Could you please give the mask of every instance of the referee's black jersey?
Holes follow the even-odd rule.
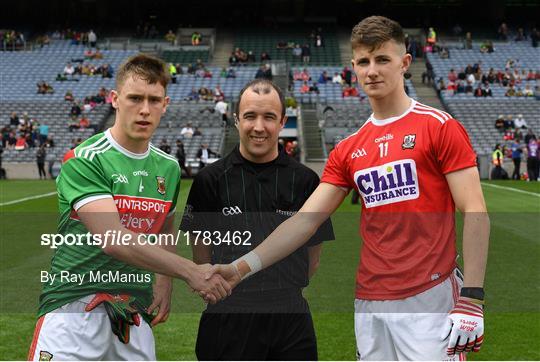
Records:
[[[273,161],[266,164],[257,164],[249,162],[241,156],[238,145],[232,152],[223,158],[202,169],[195,178],[188,197],[180,229],[192,232],[192,243],[196,236],[193,232],[212,231],[212,263],[230,263],[253,249],[263,241],[277,226],[297,212],[319,184],[319,178],[316,173],[287,155],[280,145],[279,156]],[[328,219],[308,242],[288,257],[247,279],[238,286],[233,294],[244,292],[262,292],[282,289],[301,288],[308,285],[308,272],[309,264],[307,247],[317,245],[324,241],[335,239],[330,219]],[[200,232],[197,243],[209,243],[209,239],[205,239]]]

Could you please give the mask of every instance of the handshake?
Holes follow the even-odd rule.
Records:
[[[232,264],[218,264],[214,265],[208,264],[195,265],[189,272],[186,281],[193,291],[194,292],[199,294],[207,303],[214,304],[223,299],[231,295],[233,288],[241,282],[242,278],[236,267]]]

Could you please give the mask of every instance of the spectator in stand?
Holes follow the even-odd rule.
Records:
[[[440,95],[442,91],[446,89],[446,85],[444,81],[443,77],[439,77],[439,80],[437,81],[436,90],[437,88],[437,93]]]
[[[75,68],[73,66],[69,61],[64,68],[63,73],[66,76],[73,76],[75,72]]]
[[[195,74],[197,69],[196,69],[192,63],[189,63],[187,69],[187,74],[195,75],[193,74]]]
[[[183,142],[179,139],[177,139],[176,142],[176,148],[177,146],[176,153],[176,157],[180,166],[186,173],[188,177],[192,177],[191,171],[191,167],[186,167],[186,161],[185,150]]]
[[[15,131],[11,131],[7,139],[7,149],[14,149],[16,145],[17,141],[16,135]]]
[[[491,89],[489,83],[488,83],[484,85],[483,92],[483,96],[486,97],[493,97],[493,94]]]
[[[74,101],[72,106],[70,110],[70,115],[78,117],[82,112],[81,108],[78,102],[76,101]]]
[[[197,31],[196,31],[192,33],[191,40],[192,46],[197,46],[201,44],[202,40],[202,34],[201,34]]]
[[[292,53],[293,57],[300,59],[302,55],[302,47],[301,49],[300,44],[295,44],[294,48],[292,49]]]
[[[205,87],[201,87],[199,90],[199,98],[205,101],[210,101],[214,99],[213,94],[211,90]]]
[[[25,134],[23,133],[22,132],[16,140],[15,146],[14,149],[17,150],[24,150],[28,148],[29,146],[27,142],[27,138]]]
[[[190,122],[188,122],[185,127],[183,127],[180,133],[183,138],[192,138],[193,136],[194,131]]]
[[[508,38],[508,28],[505,22],[502,22],[498,29],[498,35],[500,40],[506,41]]]
[[[71,90],[67,90],[64,96],[64,100],[67,101],[72,102],[74,101],[74,97],[72,92]]]
[[[511,177],[514,180],[520,180],[521,176],[520,177],[520,172],[521,158],[523,151],[520,144],[518,140],[514,140],[511,145],[511,155],[514,165],[514,170]]]
[[[40,144],[42,144],[46,143],[46,141],[49,135],[49,126],[44,124],[40,124],[38,128],[38,137]]]
[[[159,143],[159,149],[164,152],[168,154],[171,154],[171,147],[168,143],[166,138],[163,138],[161,141],[160,145]]]
[[[477,88],[474,91],[474,97],[483,97],[483,90],[481,84],[478,84]]]
[[[199,160],[199,171],[206,166],[211,155],[213,155],[217,157],[220,155],[210,149],[209,148],[207,143],[202,143],[200,148],[197,152],[196,156]]]
[[[506,98],[507,97],[511,97],[516,96],[516,90],[515,90],[513,85],[510,85],[505,93]]]
[[[342,92],[342,97],[358,97],[359,95],[359,94],[356,88],[351,86],[345,85],[344,86]]]
[[[530,140],[534,137],[536,137],[532,129],[533,128],[529,128],[527,134],[525,135],[524,142],[526,144],[528,144]]]
[[[328,76],[327,72],[325,69],[321,74],[318,80],[318,83],[321,84],[325,84],[327,82],[332,80],[332,77]]]
[[[219,84],[214,88],[214,101],[221,101],[225,99],[225,95],[221,88]]]
[[[524,29],[521,27],[519,27],[515,39],[515,41],[523,41],[527,38],[526,37],[524,33]]]
[[[517,118],[514,121],[514,125],[516,129],[527,129],[528,127],[528,125],[522,114],[519,114]]]
[[[456,81],[458,78],[456,73],[454,69],[450,69],[450,72],[448,74],[448,80],[452,82],[456,82]]]
[[[350,87],[352,86],[352,73],[350,69],[346,66],[345,66],[343,70],[341,75],[344,82],[344,83]]]
[[[539,172],[539,145],[536,136],[532,135],[527,143],[527,170],[529,177],[529,181],[538,181],[539,177],[540,177]]]
[[[303,63],[309,63],[310,61],[311,52],[309,44],[304,44],[302,47],[302,59]]]
[[[434,73],[432,64],[427,60],[426,59],[425,67],[426,65],[426,69],[422,74],[422,82],[424,85],[427,81],[427,84],[432,84],[434,80]]]
[[[504,120],[504,129],[506,130],[510,130],[515,128],[515,124],[513,120],[513,116],[511,115],[507,115],[507,116]]]
[[[332,83],[340,84],[340,86],[343,82],[343,80],[341,76],[338,72],[335,72],[333,77],[332,78]]]
[[[230,66],[234,66],[238,65],[238,60],[235,55],[234,50],[232,53],[231,51],[231,56],[230,56],[228,61]]]
[[[250,63],[255,63],[256,61],[255,55],[254,54],[252,50],[249,50],[247,53],[247,62]]]
[[[227,70],[227,73],[226,78],[236,78],[236,74],[235,70],[231,67]]]
[[[262,52],[260,57],[260,61],[263,62],[271,60],[271,59],[270,55],[266,52]]]
[[[93,30],[91,28],[88,34],[88,42],[90,46],[90,47],[95,48],[97,43],[97,36]]]
[[[471,50],[473,46],[472,36],[471,32],[467,32],[466,35],[465,39],[465,43],[464,48],[467,50]]]
[[[220,72],[220,78],[226,78],[227,74],[227,69],[224,67],[223,66]]]
[[[54,90],[52,86],[43,80],[37,83],[37,93],[40,94],[53,94],[54,92]]]
[[[311,86],[309,87],[309,91],[310,93],[314,93],[319,94],[320,92],[319,88],[318,87],[316,82],[313,82]]]
[[[483,53],[493,53],[494,51],[494,46],[492,41],[491,40],[487,40],[481,44],[480,48],[480,52]]]
[[[535,48],[538,47],[538,43],[540,39],[540,31],[539,31],[535,28],[534,27],[531,31],[531,46]]]
[[[301,87],[300,88],[300,93],[305,94],[305,93],[309,93],[310,88],[307,82],[308,81],[304,81]]]
[[[176,45],[176,37],[175,33],[171,30],[169,30],[165,36],[165,40],[171,44],[172,46]]]
[[[428,31],[427,38],[426,43],[427,41],[428,46],[432,46],[431,47],[435,46],[435,45],[437,41],[437,36],[435,31],[433,27],[430,27]]]
[[[317,35],[315,39],[315,47],[324,47],[324,43],[321,35]]]
[[[12,112],[10,118],[10,123],[9,121],[10,126],[15,126],[16,128],[19,124],[19,118],[16,112]]]
[[[222,99],[217,101],[216,102],[214,109],[216,111],[221,115],[223,126],[226,127],[229,125],[228,114],[228,104]]]
[[[456,93],[465,93],[466,91],[466,87],[464,82],[460,80],[459,79],[456,83]]]
[[[200,131],[199,127],[195,127],[194,134],[193,133],[194,138],[196,136],[202,136],[202,132]]]
[[[45,163],[46,155],[46,145],[42,143],[36,153],[36,158],[39,176],[39,179],[46,179]]]
[[[523,90],[523,95],[527,97],[532,97],[534,96],[534,92],[533,91],[528,84],[525,87],[524,92]]]
[[[184,100],[191,101],[198,101],[199,99],[199,94],[195,88],[192,88],[190,92],[184,99]]]

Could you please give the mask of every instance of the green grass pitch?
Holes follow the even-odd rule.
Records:
[[[491,218],[491,243],[486,282],[485,341],[481,353],[468,355],[471,360],[540,360],[540,196],[540,183],[509,182],[484,182],[483,188]],[[10,201],[54,191],[55,186],[53,181],[0,181],[1,222],[0,259],[0,360],[22,360],[26,358],[36,319],[37,300],[40,290],[39,271],[49,269],[51,250],[39,244],[39,235],[44,232],[55,232],[57,217],[56,196],[52,196],[6,205]],[[357,233],[360,206],[352,205],[348,199],[333,217],[337,240],[324,244],[319,270],[304,293],[312,308],[318,341],[320,360],[355,360],[355,344],[353,324],[354,279],[361,241]],[[172,313],[168,322],[155,328],[155,334],[158,360],[195,360],[194,348],[199,316],[204,306],[198,298],[190,293],[183,282],[175,281]],[[178,210],[182,210],[192,181],[186,180],[182,184]],[[182,256],[191,257],[191,252],[185,244],[177,249]],[[508,190],[491,185],[513,188]]]

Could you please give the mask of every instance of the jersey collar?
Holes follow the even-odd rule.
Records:
[[[416,102],[414,99],[410,98],[411,102],[410,106],[405,112],[400,115],[381,120],[379,120],[374,117],[374,113],[371,114],[368,120],[369,121],[373,124],[377,126],[383,126],[394,122],[404,117],[413,109],[416,104]]]
[[[150,150],[150,145],[148,148],[144,153],[135,153],[126,149],[117,142],[112,135],[109,128],[105,131],[105,135],[106,137],[113,147],[121,153],[128,157],[135,159],[144,159],[149,156]]]
[[[285,153],[284,148],[282,145],[278,144],[278,157],[275,162],[276,165],[280,165],[284,166],[288,165],[290,160],[289,156]],[[231,162],[235,165],[245,164],[244,158],[242,157],[240,152],[239,149],[239,144],[237,144],[233,150],[231,154]]]

